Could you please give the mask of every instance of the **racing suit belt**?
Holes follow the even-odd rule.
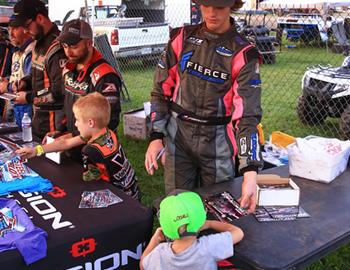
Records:
[[[217,117],[202,117],[195,114],[184,109],[179,105],[174,102],[171,102],[170,108],[173,113],[176,113],[175,117],[183,121],[189,122],[197,124],[213,126],[216,125],[227,125],[231,120],[231,116]]]

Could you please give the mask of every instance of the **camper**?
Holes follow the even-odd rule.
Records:
[[[169,29],[200,22],[200,13],[198,7],[189,0],[119,0],[59,0],[49,0],[48,5],[50,19],[59,25],[63,25],[65,21],[78,18],[87,19],[92,26],[95,35],[106,34],[116,58],[122,59],[142,58],[146,64],[157,59],[164,48],[169,38]]]

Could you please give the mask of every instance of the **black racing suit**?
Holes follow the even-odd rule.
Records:
[[[74,135],[80,134],[75,125],[75,119],[72,108],[74,103],[80,96],[84,96],[93,92],[99,92],[107,98],[111,107],[111,115],[109,124],[109,128],[114,131],[116,131],[119,121],[119,115],[121,110],[120,101],[120,92],[121,82],[120,77],[113,67],[109,65],[107,61],[102,57],[101,53],[94,48],[93,54],[90,62],[86,64],[82,70],[78,71],[76,69],[76,65],[69,62],[67,62],[63,71],[64,89],[64,111],[66,123],[66,130],[70,132]]]
[[[256,49],[239,35],[233,26],[225,34],[212,34],[202,25],[188,26],[173,30],[165,51],[163,53],[157,67],[154,88],[151,95],[151,119],[152,123],[151,140],[155,139],[164,138],[166,147],[165,186],[167,193],[175,188],[194,189],[198,184],[203,186],[215,183],[234,179],[235,169],[235,154],[239,156],[239,170],[242,174],[247,171],[258,171],[263,165],[256,127],[260,121],[262,116],[261,101],[261,84],[259,72],[259,55]]]
[[[63,107],[62,71],[62,70],[66,61],[66,57],[62,48],[56,39],[60,32],[54,23],[49,32],[42,38],[37,40],[32,54],[32,65],[31,74],[23,79],[29,86],[31,84],[32,92],[27,94],[26,97],[27,102],[33,104],[34,114],[32,122],[33,130],[33,134],[42,139],[48,132],[56,130],[62,121],[63,115],[62,107]]]
[[[98,92],[105,96],[110,103],[111,111],[110,121],[108,127],[115,132],[119,123],[119,115],[121,110],[120,101],[120,92],[121,82],[120,77],[113,67],[108,64],[106,60],[102,57],[101,53],[94,48],[93,54],[90,62],[86,64],[82,70],[76,70],[76,65],[69,62],[67,62],[63,71],[64,89],[64,121],[60,131],[67,131],[71,133],[75,136],[80,134],[75,125],[75,119],[72,108],[74,103],[80,96],[84,96],[93,92]],[[77,148],[67,152],[70,157],[77,160],[81,161],[81,148]]]
[[[116,135],[112,130],[106,129],[101,131],[101,134],[97,135],[95,139],[83,147],[82,152],[84,164],[83,181],[102,180],[110,183],[114,185],[125,192],[125,193],[134,198],[140,200],[140,193],[137,178],[134,170],[131,164],[127,158],[124,151],[119,143]]]

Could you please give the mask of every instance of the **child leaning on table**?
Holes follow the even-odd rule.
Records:
[[[25,147],[17,150],[17,153],[25,158],[30,158],[50,152],[54,152],[67,150],[82,144],[82,140],[86,144],[82,150],[84,166],[83,181],[99,180],[103,180],[111,183],[116,186],[130,196],[139,200],[140,196],[137,180],[134,170],[126,156],[120,144],[115,133],[107,127],[109,122],[111,109],[109,103],[105,97],[99,93],[95,92],[79,98],[74,104],[73,109],[74,115],[76,120],[75,124],[81,135],[61,140],[44,145],[39,145],[33,148]]]
[[[144,252],[141,257],[140,266],[140,270],[169,270],[178,269],[184,270],[188,269],[193,270],[206,270],[217,269],[217,261],[225,259],[233,255],[233,245],[239,242],[243,237],[242,229],[230,224],[212,220],[206,220],[206,213],[201,198],[197,193],[191,192],[184,192],[179,194],[166,197],[160,204],[159,220],[161,227],[156,230]],[[209,235],[196,238],[199,231],[210,229],[218,231],[219,233]],[[168,237],[171,241],[165,242]]]

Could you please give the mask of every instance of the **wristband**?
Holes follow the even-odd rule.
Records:
[[[44,154],[45,152],[42,145],[37,145],[36,147],[35,145],[36,155],[36,156],[40,156]]]

